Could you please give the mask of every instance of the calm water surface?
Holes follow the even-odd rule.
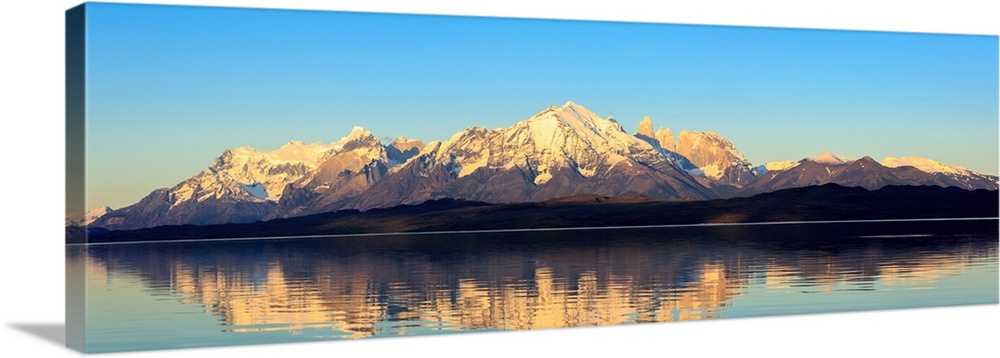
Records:
[[[464,331],[531,329],[658,322],[769,315],[990,303],[998,303],[997,220],[972,221],[811,224],[432,235],[410,235],[345,238],[68,246],[67,265],[72,272],[86,272],[87,351],[98,352],[433,334]]]

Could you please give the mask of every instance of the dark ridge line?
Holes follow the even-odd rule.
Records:
[[[317,235],[281,236],[230,238],[180,239],[84,243],[68,243],[64,246],[90,246],[151,244],[168,243],[207,242],[243,241],[338,238],[384,236],[424,235],[465,234],[520,232],[544,232],[567,231],[625,229],[681,228],[686,227],[720,227],[743,226],[790,225],[820,224],[874,223],[897,222],[914,222],[971,221],[1000,220],[1000,217],[969,217],[965,218],[935,218],[899,219],[840,220],[794,221],[760,222],[730,223],[669,224],[658,225],[614,226],[582,227],[532,228],[510,229],[435,231],[396,232],[378,233],[336,234]]]

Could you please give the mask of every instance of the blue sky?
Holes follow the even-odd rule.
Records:
[[[829,150],[843,157],[921,156],[991,174],[998,173],[998,37],[568,21],[128,5],[90,4],[88,8],[88,205],[128,206],[155,188],[172,186],[205,168],[226,148],[250,145],[267,151],[292,140],[334,142],[359,124],[380,137],[406,136],[427,141],[444,139],[469,126],[506,127],[547,107],[572,100],[604,116],[613,116],[631,133],[644,115],[673,130],[712,130],[730,139],[753,164],[785,159],[796,160]]]

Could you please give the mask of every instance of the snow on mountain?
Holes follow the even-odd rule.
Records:
[[[834,165],[847,163],[853,161],[853,159],[843,159],[838,157],[829,151],[825,151],[819,155],[804,159],[817,163]]]
[[[113,209],[107,206],[102,206],[93,208],[86,213],[84,219],[83,224],[88,225],[99,219],[105,215],[114,211]]]
[[[390,146],[385,146],[369,132],[365,131],[357,134],[352,133],[339,151],[331,153],[323,158],[310,177],[287,185],[275,211],[264,219],[295,216],[334,210],[341,203],[350,199],[363,192],[385,176],[389,169],[390,161],[388,153]],[[412,152],[411,148],[397,154],[397,160],[405,161]]]
[[[275,150],[269,151],[258,151],[251,147],[241,147],[225,151],[215,161],[212,166],[179,187],[173,189],[175,201],[173,205],[192,199],[202,201],[213,197],[217,199],[227,195],[250,200],[264,200],[279,201],[286,186],[312,177],[322,162],[332,156],[345,150],[345,147],[364,138],[372,137],[371,133],[360,127],[354,127],[349,135],[331,143],[312,143],[308,144],[298,141],[292,141]],[[364,161],[379,159],[385,155],[375,150],[366,150],[361,155]]]
[[[89,225],[114,210],[107,206],[99,206],[91,209],[84,213],[78,212],[74,214],[68,214],[65,219],[65,225],[70,226],[78,226]]]
[[[680,170],[674,161],[648,142],[626,133],[620,124],[612,118],[602,118],[584,107],[571,102],[559,107],[552,106],[507,128],[491,129],[472,127],[454,135],[446,141],[429,143],[420,154],[401,166],[392,169],[387,177],[345,207],[363,209],[418,203],[426,200],[446,197],[493,202],[513,202],[538,201],[583,193],[616,196],[631,193],[677,198],[684,197],[707,198],[715,195],[696,179]]]
[[[787,159],[782,161],[769,162],[765,162],[764,164],[754,167],[754,171],[757,173],[758,177],[763,175],[768,172],[772,171],[776,171],[785,170],[794,166],[798,164],[798,162],[792,161]]]
[[[768,171],[783,170],[790,168],[798,163],[787,159],[786,160],[775,162],[767,162],[763,165]]]
[[[998,187],[998,177],[994,176],[977,173],[962,167],[949,165],[926,158],[912,156],[899,158],[887,157],[882,160],[881,164],[891,168],[912,167],[924,172],[934,175],[951,186],[955,186],[967,189],[981,189],[996,190]]]
[[[288,188],[309,186],[317,178],[328,179],[341,173],[341,166],[362,167],[374,162],[387,163],[385,150],[369,131],[354,126],[350,134],[333,143],[305,143],[297,141],[290,142],[277,149],[269,151],[260,151],[248,146],[225,150],[208,168],[171,188],[165,188],[156,190],[135,204],[116,211],[97,220],[94,224],[109,228],[125,228],[129,229],[170,224],[206,224],[257,221],[272,214]]]
[[[972,172],[961,167],[947,165],[930,159],[919,157],[911,156],[909,157],[896,158],[892,157],[885,157],[880,163],[886,166],[893,168],[904,166],[911,166],[928,173],[962,174],[967,174]]]
[[[967,189],[996,189],[996,177],[977,173],[967,169],[942,163],[931,159],[916,157],[907,157],[899,158],[887,157],[878,163],[887,168],[894,169],[906,167],[912,167],[922,172],[935,175],[947,186],[955,186]],[[773,171],[787,170],[807,161],[824,165],[831,167],[856,162],[858,159],[847,159],[841,158],[829,152],[824,152],[816,156],[807,158],[799,162],[795,162],[788,160],[777,162],[768,162],[754,168],[760,176]]]
[[[782,189],[830,183],[874,189],[887,185],[922,185],[955,186],[967,189],[997,189],[997,178],[919,157],[885,158],[881,164],[868,157],[846,160],[828,152],[796,162],[788,160],[767,163],[754,168],[729,140],[713,132],[681,131],[675,142],[672,132],[662,127],[654,133],[650,117],[644,117],[635,135],[629,134],[611,117],[603,118],[577,103],[568,102],[561,106],[552,106],[507,128],[471,127],[446,139],[425,144],[417,139],[397,138],[386,144],[361,127],[354,127],[348,135],[333,143],[290,142],[275,150],[261,151],[248,146],[225,150],[208,168],[173,187],[157,189],[133,205],[113,211],[108,208],[91,212],[86,219],[95,226],[110,229],[132,229],[164,225],[241,223],[351,209],[368,209],[420,203],[431,199],[452,198],[498,203],[532,202],[583,194],[606,196],[641,195],[657,197],[705,199],[768,192]]]
[[[806,158],[791,166],[782,170],[769,171],[764,174],[756,181],[742,189],[738,195],[745,196],[785,189],[833,183],[845,186],[863,187],[872,191],[888,185],[913,185],[954,186],[944,177],[924,172],[909,166],[905,166],[894,168],[887,167],[867,156],[860,159],[842,159],[828,152],[814,157]]]
[[[436,155],[439,162],[451,162],[459,178],[469,175],[477,169],[488,166],[496,168],[510,168],[523,164],[511,159],[522,157],[528,160],[527,166],[537,171],[535,184],[544,184],[555,170],[570,169],[587,178],[597,175],[597,168],[602,165],[613,165],[626,159],[636,151],[639,156],[646,155],[646,161],[656,157],[654,149],[648,144],[625,133],[620,125],[612,119],[603,119],[587,109],[572,102],[568,102],[562,107],[552,106],[527,120],[519,122],[510,128],[490,131],[477,127],[458,133],[442,144]]]

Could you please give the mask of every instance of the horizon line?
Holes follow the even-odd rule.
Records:
[[[903,219],[878,219],[844,220],[790,221],[731,223],[668,224],[659,225],[613,226],[583,227],[533,228],[439,231],[396,232],[378,233],[336,234],[294,236],[290,235],[280,236],[227,238],[187,239],[109,242],[101,243],[66,243],[65,246],[91,246],[108,245],[172,243],[207,242],[239,241],[277,240],[300,239],[342,238],[382,236],[429,235],[504,233],[511,232],[542,232],[565,231],[631,229],[681,228],[690,227],[717,227],[750,226],[785,225],[865,223],[902,222],[912,222],[927,221],[931,222],[950,221],[975,221],[998,220],[1000,217],[965,217],[963,218],[925,218]]]

